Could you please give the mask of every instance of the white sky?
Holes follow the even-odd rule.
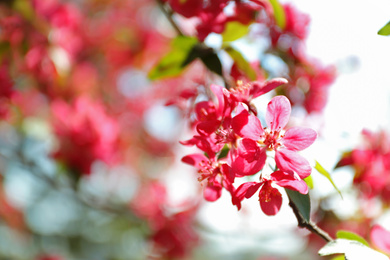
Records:
[[[366,127],[370,129],[375,129],[379,126],[389,127],[390,117],[390,37],[380,36],[376,32],[390,20],[390,1],[381,0],[366,2],[347,0],[314,1],[310,0],[294,0],[293,3],[302,11],[310,14],[311,18],[310,34],[307,43],[307,50],[310,55],[317,57],[325,64],[336,64],[340,66],[341,72],[336,82],[331,88],[329,102],[325,111],[326,121],[326,130],[334,134],[344,132],[351,134],[360,133],[361,128]],[[358,58],[359,65],[353,72],[341,69],[350,58]]]

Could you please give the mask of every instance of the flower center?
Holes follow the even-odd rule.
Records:
[[[281,133],[283,129],[279,128],[276,130],[275,131],[269,130],[265,127],[264,129],[265,133],[263,137],[264,137],[264,141],[263,139],[262,143],[263,144],[266,146],[267,150],[272,150],[276,151],[278,148],[278,147],[282,146],[281,140],[285,136]]]

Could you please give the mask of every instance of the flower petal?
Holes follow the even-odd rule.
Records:
[[[249,195],[248,193],[248,189],[252,189],[251,190],[252,195],[257,191],[261,184],[262,183],[254,182],[248,182],[241,184],[236,190],[232,197],[232,203],[237,206],[238,210],[240,210],[241,206],[241,202],[246,196],[246,198],[250,198],[251,196],[248,197],[247,194]]]
[[[250,139],[242,139],[241,143],[238,148],[232,153],[231,164],[232,169],[235,174],[240,177],[244,176],[253,175],[260,171],[264,166],[266,159],[266,148],[262,148],[258,147],[256,142]]]
[[[317,133],[313,129],[300,127],[294,127],[287,130],[283,138],[283,143],[289,150],[298,151],[302,150],[308,147],[314,142],[317,137]]]
[[[217,116],[219,117],[223,115],[223,111],[225,107],[225,99],[223,93],[223,87],[215,84],[212,84],[210,87],[212,91],[215,95],[217,97],[218,103],[217,110],[216,108]]]
[[[183,162],[189,164],[199,169],[203,168],[200,165],[201,162],[208,162],[210,161],[207,157],[202,154],[190,154],[185,156],[180,160]]]
[[[300,179],[296,179],[293,172],[277,171],[276,171],[271,174],[271,180],[272,180],[279,186],[300,192],[302,194],[307,194],[308,192],[308,187],[305,181],[304,181]]]
[[[264,133],[264,132],[263,128],[259,119],[253,115],[250,115],[247,110],[242,110],[239,114],[232,119],[232,127],[235,133],[240,136],[245,138],[249,138],[256,141],[260,139],[260,138]]]
[[[373,244],[379,249],[387,254],[390,254],[390,231],[389,231],[378,225],[374,225],[370,233],[370,237]]]
[[[275,158],[276,164],[279,169],[283,171],[292,171],[298,174],[301,179],[303,179],[307,177],[311,174],[311,167],[308,161],[296,152],[285,149],[278,149],[275,154]]]
[[[284,96],[277,96],[273,98],[272,99],[268,104],[266,115],[266,121],[268,126],[272,131],[277,130],[279,129],[277,128],[284,128],[287,124],[290,116],[291,110],[291,105],[289,100]]]
[[[201,122],[196,125],[196,129],[198,133],[205,136],[209,136],[210,135],[217,130],[221,123],[220,121],[216,120],[209,120],[211,121],[207,121]]]
[[[217,200],[221,197],[222,193],[222,187],[220,186],[213,185],[212,183],[208,183],[203,192],[204,198],[208,201],[212,202]]]
[[[254,82],[252,87],[251,90],[252,98],[255,98],[264,94],[270,91],[283,84],[289,83],[288,82],[286,79],[282,78],[275,78],[262,83],[258,82]]]
[[[266,181],[268,182],[265,182],[259,193],[259,196],[260,206],[262,210],[266,215],[271,216],[276,215],[280,209],[282,204],[282,196],[280,192],[275,188],[271,186],[270,181]]]

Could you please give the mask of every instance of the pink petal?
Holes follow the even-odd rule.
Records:
[[[212,91],[215,95],[217,98],[218,102],[217,111],[216,111],[218,116],[222,116],[225,105],[225,101],[223,93],[223,87],[218,85],[212,84],[210,87]]]
[[[207,155],[211,158],[215,157],[215,154],[217,150],[219,151],[221,147],[215,145],[214,144],[212,148],[208,138],[204,136],[195,136],[191,139],[186,141],[180,141],[178,142],[182,144],[188,146],[196,145],[199,149],[207,153]],[[223,147],[223,144],[219,145],[221,146],[222,145]]]
[[[301,179],[303,179],[307,177],[311,174],[311,167],[308,161],[296,152],[285,149],[278,149],[275,154],[275,158],[276,164],[279,169],[283,171],[292,171],[298,174]]]
[[[212,202],[217,200],[221,197],[222,193],[222,187],[220,186],[213,185],[212,183],[208,183],[203,192],[204,198],[208,201]]]
[[[264,131],[260,121],[257,117],[254,116],[249,114],[247,110],[242,110],[239,114],[232,119],[232,127],[235,133],[240,136],[242,137],[251,139],[256,141],[260,139],[260,138],[264,133]]]
[[[247,192],[249,188],[257,187],[256,190],[260,187],[260,183],[254,182],[247,182],[242,184],[236,189],[236,190],[233,196],[232,197],[232,203],[237,206],[238,210],[240,210],[241,206],[241,202],[246,196]],[[247,198],[249,198],[248,196]]]
[[[196,117],[198,121],[199,122],[212,120],[216,120],[217,118],[216,109],[214,104],[210,101],[204,101],[197,103],[195,106]]]
[[[266,215],[271,216],[276,215],[280,209],[282,204],[282,196],[280,192],[275,188],[274,188],[270,185],[270,181],[269,181],[264,184],[259,193],[260,206],[262,210]]]
[[[199,169],[203,168],[200,165],[201,162],[209,162],[210,160],[205,156],[201,154],[192,154],[190,155],[185,156],[180,160],[183,162],[191,165]]]
[[[263,83],[256,82],[252,83],[254,84],[252,90],[253,88],[252,94],[252,98],[255,98],[269,92],[270,91],[283,84],[287,84],[288,82],[286,79],[282,78],[276,78],[272,79]]]
[[[253,193],[257,193],[255,192],[260,188],[263,183],[262,182],[260,183],[256,183],[256,184],[249,187],[248,188],[246,194],[245,193],[245,198],[249,199],[250,198],[255,194]]]
[[[275,171],[277,172],[272,173],[271,176],[271,180],[272,180],[279,186],[300,192],[302,194],[307,194],[308,192],[308,187],[305,181],[296,179],[293,172]]]
[[[387,254],[390,254],[390,231],[386,230],[382,227],[378,225],[374,225],[370,233],[370,237],[372,242],[376,247],[382,251]]]
[[[230,166],[226,164],[221,164],[220,167],[221,172],[225,178],[223,179],[227,181],[227,183],[233,183],[235,178],[235,175],[232,170]]]
[[[240,177],[249,175],[253,175],[260,171],[264,166],[266,159],[266,152],[265,148],[258,147],[256,142],[250,139],[243,139],[237,150],[232,153],[231,164],[232,169],[235,174]]]
[[[249,198],[258,190],[261,185],[261,183],[255,182],[246,182],[242,184],[237,188],[235,195],[242,200],[245,196],[245,198]],[[248,190],[250,190],[249,194],[248,191]]]
[[[196,127],[198,133],[202,135],[208,136],[210,135],[217,130],[220,125],[221,122],[217,120],[209,120],[211,121],[206,121],[198,123]]]
[[[294,127],[287,130],[283,138],[283,143],[289,150],[298,151],[302,150],[308,147],[314,142],[317,137],[317,133],[313,129],[307,128],[298,127]]]
[[[289,100],[284,96],[277,96],[273,98],[272,99],[268,104],[266,115],[266,121],[268,126],[272,131],[276,130],[280,130],[277,128],[284,128],[287,124],[290,116],[291,110],[291,105]]]

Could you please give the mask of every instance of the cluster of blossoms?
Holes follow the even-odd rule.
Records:
[[[306,42],[310,20],[309,16],[299,11],[291,3],[281,4],[279,12],[283,13],[285,24],[280,24],[275,16],[274,8],[270,2],[261,0],[239,1],[224,0],[210,1],[190,0],[186,1],[174,0],[165,0],[175,14],[179,14],[184,18],[192,18],[194,28],[193,33],[202,43],[210,33],[223,34],[230,24],[239,24],[245,28],[255,24],[251,37],[255,38],[268,39],[266,53],[280,58],[286,68],[277,75],[288,79],[289,83],[278,89],[278,94],[287,96],[293,106],[301,106],[309,113],[321,113],[327,103],[328,89],[335,79],[337,72],[335,66],[325,66],[308,55],[305,50]],[[253,71],[249,73],[247,68],[243,68],[239,61],[233,58],[234,62],[229,75],[236,81],[239,74],[247,76],[255,71],[264,70],[260,75],[273,73],[272,69],[264,67],[258,61],[251,64]],[[252,76],[250,81],[259,79]]]
[[[304,179],[311,174],[311,167],[308,161],[296,152],[309,147],[315,140],[318,134],[310,128],[296,127],[285,129],[290,117],[291,107],[289,100],[284,96],[276,96],[268,104],[265,119],[268,127],[263,127],[250,101],[255,98],[287,82],[284,78],[277,78],[263,83],[253,82],[230,91],[218,85],[212,85],[211,89],[218,102],[203,101],[196,104],[195,109],[197,121],[195,128],[197,133],[189,140],[180,143],[184,145],[196,145],[203,153],[184,156],[182,161],[197,168],[200,175],[198,179],[205,182],[204,196],[207,201],[216,201],[220,196],[224,188],[232,195],[232,203],[240,210],[242,200],[253,196],[256,191],[260,189],[259,194],[260,205],[263,212],[268,215],[275,215],[280,209],[282,202],[282,196],[277,187],[279,186],[305,194],[309,191]],[[244,182],[237,189],[234,185],[236,179],[254,175],[260,172],[259,180],[254,182]],[[272,173],[267,172],[266,165],[270,166]]]
[[[377,133],[374,133],[367,130],[363,130],[362,135],[364,142],[361,146],[345,153],[336,167],[347,166],[352,166],[355,172],[354,183],[366,198],[370,198],[378,196],[386,203],[390,203],[390,174],[389,176],[390,168],[390,135],[385,131],[381,131]]]
[[[158,255],[163,259],[182,259],[186,257],[194,246],[198,245],[199,238],[193,227],[197,205],[193,203],[183,202],[179,210],[169,203],[166,188],[162,183],[155,181],[147,184],[140,190],[133,201],[130,206],[137,217],[144,219],[148,222],[149,229],[149,236],[153,254]],[[175,208],[175,213],[169,212],[169,208]]]

